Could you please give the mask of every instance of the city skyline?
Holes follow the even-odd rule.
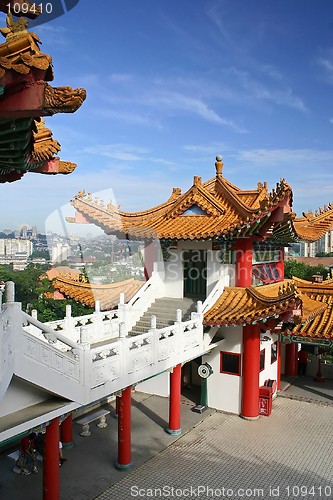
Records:
[[[82,1],[66,15],[33,29],[42,40],[41,50],[52,55],[55,71],[55,87],[66,83],[87,88],[87,100],[75,115],[57,115],[45,120],[62,146],[60,158],[78,163],[77,171],[67,176],[47,176],[27,174],[20,181],[2,186],[1,210],[6,214],[5,226],[36,225],[41,231],[52,212],[60,213],[77,192],[83,189],[96,194],[108,188],[112,193],[112,201],[126,211],[142,210],[163,202],[170,196],[173,187],[190,188],[195,174],[206,180],[215,175],[214,163],[217,153],[223,156],[225,177],[243,189],[255,189],[258,182],[267,181],[270,190],[284,176],[294,191],[294,209],[300,216],[302,211],[314,210],[330,202],[333,185],[332,111],[333,59],[332,27],[333,9],[331,1],[323,0],[320,5],[301,1],[268,3],[263,0],[255,0],[249,4],[240,0],[166,2],[140,1],[108,2],[101,0],[93,21],[90,2]],[[5,15],[0,20],[5,25]],[[75,214],[69,206],[68,213]]]

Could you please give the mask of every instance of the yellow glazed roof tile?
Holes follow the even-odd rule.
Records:
[[[128,302],[144,284],[144,282],[132,279],[133,278],[121,282],[103,285],[90,284],[82,280],[82,277],[75,280],[72,276],[60,275],[53,280],[53,287],[67,297],[71,298],[89,307],[94,307],[97,299],[100,303],[100,309],[104,311],[114,309],[119,303],[120,292],[125,294],[125,302]]]
[[[291,310],[296,306],[298,299],[296,288],[291,280],[286,280],[283,282],[257,287],[239,288],[241,287],[226,287],[223,293],[209,311],[204,315],[204,323],[209,326],[217,326],[235,324],[249,324],[267,319]]]
[[[298,278],[294,278],[298,288],[301,292],[302,297],[306,296],[308,302],[304,301],[304,309],[300,324],[297,325],[293,330],[293,334],[301,336],[309,337],[333,339],[333,279],[329,278],[321,283],[314,283],[304,280]]]

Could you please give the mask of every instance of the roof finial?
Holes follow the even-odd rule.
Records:
[[[218,176],[222,176],[222,170],[223,166],[222,157],[221,155],[217,155],[216,158],[215,166],[216,168],[216,175]]]

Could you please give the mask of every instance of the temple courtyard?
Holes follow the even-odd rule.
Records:
[[[331,424],[333,415],[333,380],[317,385],[309,376],[302,379],[289,379],[282,382],[283,390],[273,403],[273,413],[268,417],[261,417],[255,421],[248,421],[237,416],[208,409],[204,414],[192,413],[193,402],[189,399],[182,397],[182,423],[183,435],[174,438],[163,431],[167,426],[168,399],[133,392],[132,408],[133,418],[132,441],[134,466],[132,470],[119,472],[112,465],[117,459],[117,420],[112,413],[108,416],[108,428],[100,429],[95,425],[91,426],[91,436],[83,438],[79,435],[80,426],[74,422],[75,447],[63,450],[67,461],[61,468],[61,500],[105,500],[109,499],[126,500],[130,498],[276,498],[285,499],[298,497],[315,499],[332,498],[333,494],[332,465],[333,461],[333,441]],[[39,500],[42,496],[42,463],[38,464],[39,474],[27,476],[13,474],[14,460],[4,454],[0,459],[0,497],[9,500]]]

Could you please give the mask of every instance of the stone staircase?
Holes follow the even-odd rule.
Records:
[[[179,308],[182,312],[182,321],[188,321],[191,317],[191,313],[196,311],[196,300],[189,298],[172,298],[166,297],[164,298],[156,299],[154,303],[151,305],[129,333],[129,336],[136,336],[148,332],[151,326],[151,316],[155,314],[157,321],[156,329],[160,329],[175,323],[176,319],[176,312]]]

